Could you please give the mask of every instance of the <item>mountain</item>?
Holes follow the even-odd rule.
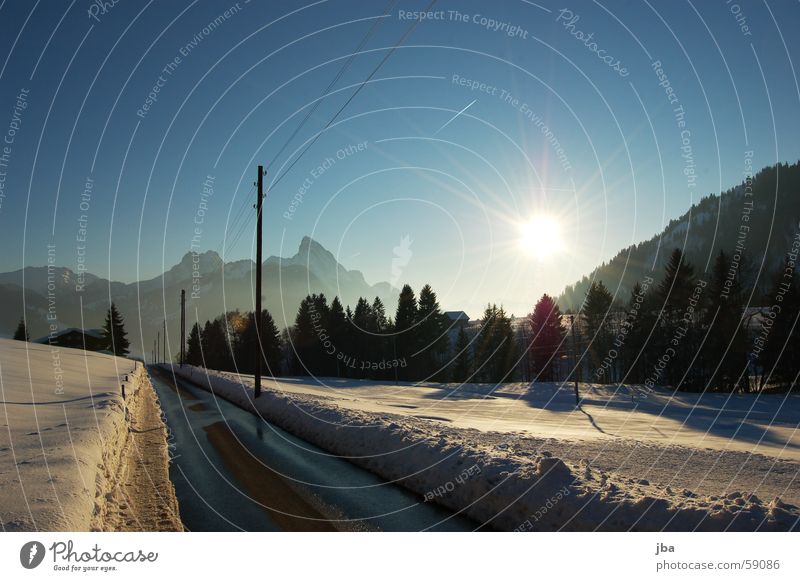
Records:
[[[708,266],[709,272],[715,255],[722,249],[731,256],[740,250],[743,254],[740,269],[748,288],[756,288],[755,302],[761,300],[761,296],[770,286],[774,272],[781,266],[794,238],[800,233],[800,162],[791,165],[780,164],[763,169],[737,186],[721,194],[705,197],[680,218],[671,221],[661,233],[644,242],[624,248],[610,261],[601,265],[579,281],[567,287],[558,299],[561,309],[579,309],[592,280],[602,280],[622,304],[626,302],[635,283],[651,275],[657,282],[663,275],[664,262],[674,248],[681,248],[695,268],[695,274],[701,277]]]
[[[230,310],[252,310],[254,306],[255,261],[242,260],[225,263],[215,251],[201,253],[186,253],[180,262],[162,274],[151,279],[130,283],[113,282],[87,273],[82,291],[76,290],[76,274],[68,268],[31,267],[0,274],[0,300],[4,306],[0,313],[0,335],[11,336],[23,310],[23,286],[30,337],[37,338],[48,334],[48,311],[54,308],[59,327],[101,327],[110,301],[114,301],[124,316],[133,354],[149,353],[166,315],[169,341],[173,354],[179,347],[179,298],[181,289],[186,289],[186,317],[187,333],[195,321],[202,323]],[[288,258],[270,257],[263,263],[263,307],[271,312],[279,327],[292,325],[300,302],[309,293],[324,293],[329,300],[337,295],[344,304],[354,305],[361,295],[370,299],[378,296],[388,305],[395,304],[399,291],[387,283],[368,284],[360,271],[345,269],[323,245],[305,236],[296,254]]]

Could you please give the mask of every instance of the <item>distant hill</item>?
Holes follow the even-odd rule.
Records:
[[[60,267],[52,269],[54,304],[59,327],[101,327],[111,299],[117,304],[124,316],[132,351],[136,355],[149,351],[166,315],[169,341],[174,353],[179,344],[179,297],[181,289],[186,289],[187,332],[196,319],[202,323],[228,310],[252,310],[254,306],[255,263],[249,259],[225,263],[215,251],[199,254],[186,253],[180,262],[161,275],[151,279],[127,284],[109,281],[87,273],[83,292],[76,292],[76,275],[71,269]],[[361,272],[344,268],[327,249],[309,237],[304,237],[295,256],[287,258],[269,257],[263,264],[263,306],[272,313],[279,327],[292,325],[300,302],[307,294],[323,292],[330,300],[337,295],[345,305],[354,305],[359,297],[380,297],[391,310],[400,292],[387,283],[368,285]],[[11,336],[23,310],[23,275],[30,337],[34,339],[48,334],[48,267],[27,267],[20,270],[0,274],[0,336]]]
[[[635,283],[649,275],[659,280],[663,274],[663,264],[672,249],[677,247],[683,249],[698,275],[702,274],[708,262],[710,271],[713,258],[721,249],[732,256],[738,245],[743,246],[746,262],[744,271],[748,285],[756,287],[757,296],[769,289],[772,273],[781,265],[795,235],[800,232],[800,162],[792,165],[780,164],[762,169],[754,176],[749,185],[746,181],[720,195],[710,195],[691,207],[686,214],[670,222],[663,232],[646,241],[623,249],[609,262],[603,264],[574,284],[567,287],[558,299],[561,309],[579,309],[592,280],[602,280],[621,302],[626,302]],[[743,218],[749,201],[753,202],[748,221]]]

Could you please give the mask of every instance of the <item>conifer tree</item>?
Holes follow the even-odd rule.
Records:
[[[348,343],[348,322],[347,317],[341,302],[337,296],[332,301],[328,318],[328,331],[330,335],[334,352],[330,355],[336,360],[336,377],[343,377],[343,369],[340,354],[351,355],[351,350]]]
[[[385,306],[379,297],[376,296],[373,301],[371,308],[371,323],[370,328],[375,332],[384,332],[388,327],[388,320],[386,316]]]
[[[657,287],[657,296],[663,309],[665,319],[668,325],[674,325],[679,320],[687,306],[692,295],[694,282],[694,269],[686,260],[681,250],[676,247],[671,254],[666,265],[664,277]]]
[[[201,342],[203,361],[203,366],[208,369],[221,370],[230,370],[232,367],[228,343],[221,318],[218,318],[213,321],[206,322],[201,335]]]
[[[25,323],[24,317],[21,317],[19,321],[18,325],[13,336],[13,340],[25,341],[29,341],[29,335]]]
[[[533,311],[529,316],[529,322],[531,334],[531,343],[528,356],[531,360],[531,367],[535,375],[534,377],[540,381],[551,382],[556,380],[554,369],[557,358],[563,347],[564,337],[564,330],[561,323],[562,315],[556,302],[549,294],[544,294],[537,302]]]
[[[417,376],[416,367],[416,361],[411,361],[411,357],[415,353],[416,342],[413,327],[417,319],[417,301],[414,292],[407,283],[402,289],[398,299],[398,304],[394,324],[394,351],[398,359],[404,361],[405,365],[399,368],[399,375],[401,379],[409,379]]]
[[[800,348],[800,320],[800,289],[797,275],[789,257],[786,257],[783,266],[774,276],[769,302],[770,306],[762,314],[762,331],[759,337],[766,337],[766,343],[760,355],[762,370],[762,386],[771,385],[783,388],[793,388],[800,368],[800,357],[797,352]]]
[[[496,383],[513,381],[513,370],[515,365],[516,345],[510,319],[506,314],[502,306],[498,308],[496,304],[489,304],[485,310],[482,319],[477,344],[475,360],[475,366],[479,376],[484,381]]]
[[[260,350],[261,348],[261,368],[264,373],[273,376],[278,376],[281,372],[282,348],[280,335],[272,316],[267,309],[262,309]],[[255,322],[255,312],[249,312],[246,317],[246,322],[236,349],[236,364],[240,371],[251,373],[255,372],[256,356],[259,344]]]
[[[460,327],[457,338],[454,353],[455,357],[452,372],[452,381],[462,383],[466,381],[470,378],[472,371],[472,360],[469,341],[468,337],[463,327]]]
[[[658,380],[664,380],[677,389],[692,390],[700,388],[699,377],[690,373],[689,366],[699,345],[697,328],[694,314],[690,307],[695,298],[693,294],[695,290],[694,270],[677,247],[671,254],[665,268],[665,274],[655,291],[661,311],[659,328],[653,334],[653,348],[656,362],[651,361],[652,372],[657,372],[656,365],[663,366],[663,373],[656,373]],[[666,362],[661,359],[668,355]]]
[[[355,375],[360,378],[372,377],[369,368],[374,359],[374,337],[372,334],[374,331],[374,320],[371,306],[364,297],[360,297],[353,312],[352,321],[352,337],[351,344],[354,350],[356,356],[360,361],[356,364]]]
[[[130,343],[127,339],[127,333],[124,328],[124,322],[123,318],[113,302],[107,312],[103,329],[103,338],[108,350],[121,357],[128,355]]]
[[[195,322],[191,329],[187,340],[186,363],[195,366],[203,366],[203,361],[200,335],[201,337],[201,329],[199,323]]]
[[[429,285],[425,285],[420,291],[415,331],[417,348],[420,352],[417,371],[420,375],[419,379],[429,379],[434,377],[442,366],[443,359],[449,348],[447,332],[447,323],[445,315],[441,312],[436,294]]]
[[[647,340],[657,321],[653,292],[646,292],[641,284],[637,281],[634,285],[627,306],[627,314],[623,327],[624,333],[623,344],[618,350],[622,359],[622,381],[626,383],[643,383],[650,368],[648,363],[652,356],[652,341]]]
[[[705,304],[702,324],[703,328],[704,341],[700,354],[699,363],[706,388],[726,392],[741,390],[749,391],[748,360],[748,349],[746,333],[743,325],[742,314],[743,307],[739,274],[735,269],[731,270],[731,261],[721,249],[714,262]]]
[[[606,373],[598,374],[603,359],[608,355],[611,345],[610,319],[612,315],[611,310],[613,299],[612,295],[601,281],[591,283],[581,313],[582,318],[585,322],[589,343],[588,349],[590,371],[600,383],[606,383],[609,378]]]
[[[294,352],[292,374],[297,375],[308,375],[314,372],[312,358],[312,351],[315,339],[314,328],[314,323],[312,319],[313,303],[312,297],[309,295],[302,300],[299,306],[291,336],[293,350]]]

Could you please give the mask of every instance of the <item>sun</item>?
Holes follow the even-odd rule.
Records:
[[[519,225],[520,233],[519,243],[522,250],[531,256],[543,261],[553,258],[562,252],[564,248],[561,225],[558,220],[551,216],[545,215],[538,215]]]

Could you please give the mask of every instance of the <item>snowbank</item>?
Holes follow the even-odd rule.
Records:
[[[108,499],[112,494],[120,467],[121,454],[128,436],[125,407],[121,392],[124,385],[128,402],[137,397],[140,385],[147,375],[142,365],[128,359],[92,352],[0,339],[0,507],[0,523],[4,531],[38,530],[55,531],[82,531],[102,528]]]
[[[568,464],[545,451],[525,455],[508,451],[510,445],[483,446],[476,430],[453,428],[438,422],[392,414],[350,409],[336,405],[332,399],[304,394],[280,392],[267,386],[260,399],[254,401],[250,378],[189,367],[174,367],[174,372],[307,441],[363,467],[390,481],[397,481],[427,500],[434,501],[502,530],[787,530],[796,525],[799,511],[776,500],[766,504],[753,495],[733,492],[720,499],[653,486],[645,480],[616,479],[611,475]]]

